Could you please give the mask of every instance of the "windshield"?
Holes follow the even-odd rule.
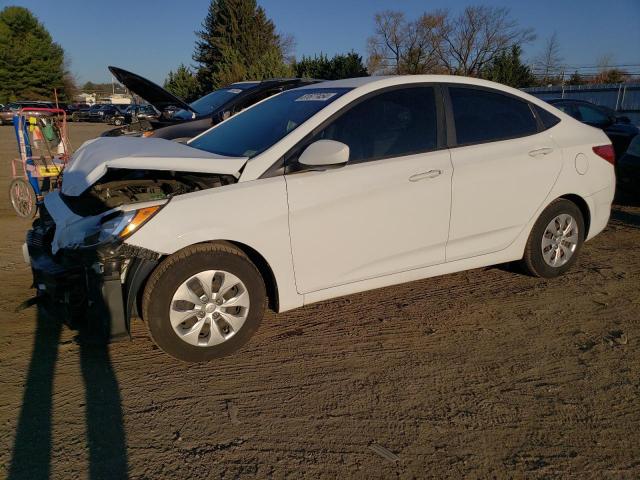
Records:
[[[232,85],[226,88],[220,89],[213,92],[192,102],[190,106],[196,111],[199,116],[206,116],[212,114],[213,112],[238,94],[255,84],[246,83],[241,85]],[[187,120],[192,118],[192,112],[182,109],[174,114],[174,117],[182,120]]]
[[[350,89],[344,88],[331,89],[325,88],[289,90],[273,97],[231,118],[190,142],[189,146],[217,154],[234,157],[253,157],[269,148],[312,116],[331,103]]]

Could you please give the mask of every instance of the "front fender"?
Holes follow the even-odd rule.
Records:
[[[170,255],[190,245],[217,240],[223,240],[247,245],[261,255],[270,266],[278,286],[278,303],[280,312],[302,305],[302,298],[295,289],[295,281],[290,246],[286,185],[283,176],[234,184],[191,193],[175,197],[145,225],[125,242],[166,255]]]

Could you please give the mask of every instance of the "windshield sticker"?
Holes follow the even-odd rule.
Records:
[[[238,94],[242,92],[242,90],[240,89],[233,88],[235,89],[228,89],[227,92],[235,94]]]
[[[305,94],[295,100],[296,102],[303,101],[320,101],[324,102],[335,96],[338,93],[334,92],[323,93],[317,92],[319,93],[313,93]]]

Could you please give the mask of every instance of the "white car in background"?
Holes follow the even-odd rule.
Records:
[[[574,264],[584,241],[600,233],[608,221],[615,184],[612,147],[604,133],[577,121],[544,102],[512,88],[479,79],[428,75],[360,78],[321,83],[281,93],[251,107],[191,140],[187,145],[151,138],[102,138],[88,142],[75,154],[64,174],[62,189],[45,197],[46,208],[28,236],[27,249],[39,291],[76,306],[97,305],[105,315],[101,324],[112,337],[128,333],[130,316],[139,311],[158,347],[184,361],[204,361],[236,351],[257,330],[268,302],[278,313],[329,298],[488,265],[519,260],[532,275],[549,278],[563,274]]]

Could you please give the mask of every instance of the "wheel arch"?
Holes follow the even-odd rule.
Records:
[[[278,288],[276,278],[270,265],[263,255],[250,246],[238,241],[225,240],[223,241],[233,245],[245,253],[258,269],[263,279],[266,288],[269,308],[278,313],[279,303]]]
[[[591,220],[591,214],[589,206],[584,198],[579,195],[575,194],[566,194],[559,197],[570,201],[576,205],[582,213],[585,226],[585,233],[584,238],[586,239],[588,237],[590,228]]]
[[[201,245],[209,243],[227,243],[234,246],[245,254],[257,268],[261,275],[267,292],[268,304],[270,309],[277,313],[280,306],[277,281],[272,269],[268,262],[261,253],[244,243],[233,240],[213,240],[209,241],[196,243],[193,245]],[[147,281],[155,269],[159,267],[162,262],[172,255],[162,255],[154,265],[144,270],[142,274],[142,278],[137,278],[135,292],[130,293],[136,297],[136,303],[137,311],[133,311],[140,315],[142,312],[141,303],[144,290]]]

